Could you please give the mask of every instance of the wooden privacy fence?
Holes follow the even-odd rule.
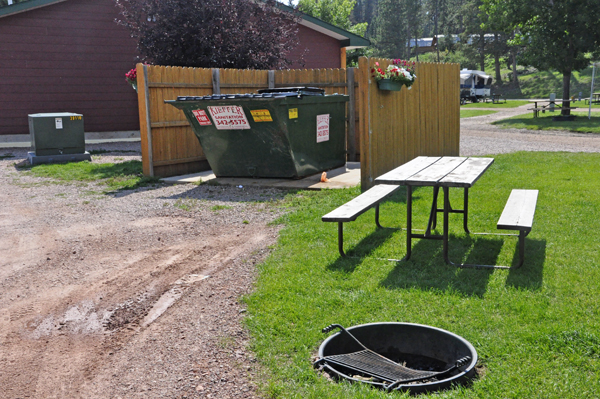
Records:
[[[144,175],[164,177],[186,174],[209,169],[209,165],[198,141],[185,117],[183,112],[164,102],[164,100],[173,100],[180,96],[202,96],[214,94],[227,94],[255,92],[260,89],[293,86],[307,86],[323,88],[327,94],[349,94],[347,131],[349,160],[354,160],[357,152],[356,144],[358,140],[356,113],[358,99],[355,95],[354,69],[323,69],[267,71],[263,70],[212,69],[153,66],[137,64],[138,97],[143,167]]]
[[[401,91],[385,91],[378,88],[377,81],[371,77],[371,69],[377,61],[383,70],[393,61],[389,59],[360,58],[357,72],[359,85],[358,95],[361,106],[359,110],[360,129],[363,133],[360,138],[361,158],[361,186],[364,191],[372,186],[375,178],[409,161],[417,156],[459,156],[460,116],[459,82],[460,68],[459,64],[443,64],[417,63],[415,72],[417,77],[411,89],[403,87]]]
[[[347,143],[348,160],[352,161],[360,153],[361,169],[361,183],[363,190],[371,187],[376,177],[420,155],[459,156],[460,111],[459,94],[459,64],[416,64],[417,78],[410,91],[405,88],[398,92],[380,90],[370,71],[377,61],[383,69],[393,61],[388,59],[359,58],[359,68],[266,71],[262,70],[208,69],[137,65],[138,94],[144,175],[165,177],[207,170],[209,166],[201,147],[182,111],[163,102],[182,96],[197,96],[255,92],[259,89],[292,86],[310,86],[323,88],[327,94],[347,94],[351,97],[348,104]]]

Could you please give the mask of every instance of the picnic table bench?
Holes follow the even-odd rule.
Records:
[[[374,186],[368,190],[322,217],[322,221],[327,222],[338,222],[338,247],[340,255],[344,257],[346,256],[343,249],[343,223],[353,221],[359,216],[371,208],[375,207],[375,222],[378,228],[382,228],[379,221],[379,204],[401,187],[397,185],[382,184]]]
[[[537,202],[538,190],[529,190],[513,189],[508,199],[504,209],[497,224],[497,229],[514,230],[519,230],[519,263],[514,268],[521,267],[524,262],[525,238],[531,231]]]

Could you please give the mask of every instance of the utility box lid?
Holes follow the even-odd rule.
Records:
[[[66,112],[59,112],[55,113],[42,113],[30,114],[27,116],[34,118],[63,117],[67,117],[76,116],[83,117],[83,115],[81,114]]]

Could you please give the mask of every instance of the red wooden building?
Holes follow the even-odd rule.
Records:
[[[139,122],[136,92],[125,82],[124,74],[135,66],[137,57],[136,44],[125,28],[115,23],[118,13],[114,0],[30,0],[0,7],[0,135],[29,134],[27,114],[47,112],[71,112],[84,114],[86,132],[118,132],[139,130]],[[345,67],[345,48],[366,47],[370,43],[365,39],[306,15],[300,24],[299,32],[301,45],[289,56],[293,57],[306,49],[304,68],[334,68]]]

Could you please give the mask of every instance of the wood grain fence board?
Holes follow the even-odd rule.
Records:
[[[360,58],[359,62],[358,79],[359,83],[358,100],[361,105],[358,109],[361,120],[359,125],[364,134],[361,138],[361,183],[363,191],[373,186],[373,179],[398,166],[420,155],[438,156],[443,155],[459,155],[459,108],[455,106],[458,89],[459,66],[455,64],[441,64],[419,63],[416,66],[417,79],[410,91],[404,88],[399,92],[379,91],[376,81],[371,77],[370,69],[378,62],[381,68],[385,69],[393,60]]]

